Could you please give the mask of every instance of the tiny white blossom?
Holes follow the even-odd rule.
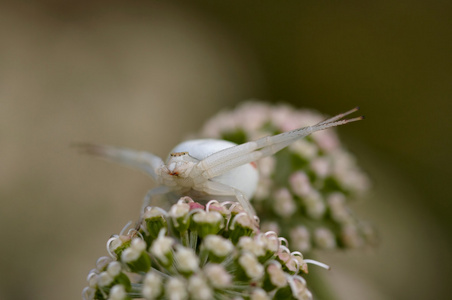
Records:
[[[110,276],[115,277],[120,274],[122,268],[121,264],[117,261],[114,261],[110,263],[107,268],[107,272]]]
[[[320,219],[324,214],[326,210],[326,206],[319,192],[312,190],[308,195],[303,198],[306,208],[307,214],[311,217],[315,219]]]
[[[183,300],[188,299],[188,292],[186,288],[186,284],[185,280],[177,277],[170,277],[166,283],[165,286],[165,293],[167,298],[171,300]]]
[[[138,238],[136,238],[132,240],[131,246],[123,251],[121,257],[122,261],[128,263],[126,262],[131,262],[137,260],[145,249],[146,247],[146,243],[142,240]]]
[[[196,271],[199,267],[199,259],[196,255],[192,249],[179,246],[175,254],[175,258],[177,262],[179,270],[183,272],[192,272]]]
[[[111,275],[106,272],[103,272],[99,274],[98,281],[98,285],[101,287],[108,286],[112,283],[114,279]]]
[[[116,285],[114,286],[113,286],[110,292],[110,298],[109,296],[108,300],[122,300],[126,298],[127,294],[123,286],[121,285]]]
[[[282,267],[278,264],[269,264],[267,268],[267,272],[269,275],[270,280],[274,286],[278,287],[282,287],[286,285],[287,283],[286,275],[281,268]]]
[[[345,244],[349,247],[354,248],[361,247],[364,242],[363,238],[360,235],[355,225],[346,225],[342,230],[341,235],[342,233],[343,240]]]
[[[298,226],[296,227],[290,231],[290,235],[291,243],[294,247],[295,248],[303,252],[305,251],[309,251],[311,248],[310,233],[308,229],[304,226]]]
[[[241,255],[239,259],[239,263],[247,275],[249,277],[254,280],[258,280],[259,279],[263,276],[264,270],[263,266],[259,263],[254,255],[248,252],[246,252]]]
[[[334,234],[328,229],[326,228],[317,228],[314,232],[314,239],[316,244],[320,247],[324,249],[331,249],[336,247],[336,242]]]
[[[289,179],[291,189],[294,193],[296,195],[300,197],[308,195],[311,192],[312,188],[309,178],[306,174],[306,173],[301,171],[297,171],[292,174]]]
[[[178,203],[172,206],[169,212],[169,215],[174,218],[176,218],[176,219],[184,216],[190,211],[190,207],[189,204],[180,202],[182,203]]]
[[[263,243],[259,242],[253,238],[246,236],[244,236],[239,239],[238,246],[244,250],[249,252],[258,257],[264,255],[265,251]]]
[[[157,298],[162,292],[162,281],[163,283],[162,277],[155,272],[150,272],[148,273],[147,273],[144,279],[143,286],[143,290],[142,292],[144,297],[148,300],[152,300]]]
[[[207,283],[205,279],[198,275],[193,275],[195,276],[191,276],[188,282],[188,290],[193,299],[205,300],[209,300],[213,298],[213,292],[212,290]]]
[[[223,288],[228,286],[231,284],[232,278],[231,274],[227,272],[223,266],[219,264],[208,264],[204,267],[204,271],[207,277],[211,283],[215,288]]]
[[[256,288],[252,291],[250,299],[253,300],[269,300],[273,298],[270,298],[268,294],[263,289],[259,288]]]
[[[160,260],[166,262],[167,259],[166,256],[171,250],[172,252],[172,246],[175,242],[173,238],[163,236],[156,239],[152,245],[150,249],[150,252]]]
[[[265,157],[259,160],[258,164],[258,168],[260,172],[261,176],[266,177],[270,177],[272,174],[275,168],[276,163],[276,159],[272,156],[267,156],[269,157]]]
[[[209,235],[205,237],[204,242],[204,246],[210,251],[219,257],[223,257],[226,256],[231,253],[234,248],[234,247],[231,241],[217,235]]]
[[[310,165],[312,169],[318,177],[323,178],[327,177],[331,172],[331,167],[330,162],[327,158],[323,157],[318,157],[313,159],[310,163]]]
[[[284,188],[277,190],[274,193],[273,209],[279,216],[284,217],[288,217],[295,213],[296,206],[292,196],[288,189]]]
[[[318,150],[318,149],[316,145],[311,142],[309,142],[304,139],[300,139],[289,145],[289,149],[296,153],[299,153],[303,158],[308,159],[312,159],[317,156]]]
[[[221,222],[224,220],[223,216],[218,212],[215,211],[209,212],[208,213],[203,211],[203,212],[196,213],[193,217],[193,220],[198,223],[208,223],[213,224]]]

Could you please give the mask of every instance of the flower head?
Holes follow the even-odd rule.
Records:
[[[121,234],[113,236],[107,243],[107,250],[110,256],[99,258],[96,268],[88,274],[88,285],[83,292],[84,299],[129,299],[133,298],[154,299],[226,299],[238,297],[253,299],[271,299],[278,293],[289,295],[294,299],[310,299],[311,295],[302,276],[308,270],[300,252],[291,252],[287,247],[287,241],[273,232],[262,233],[254,226],[251,217],[244,212],[239,205],[228,203],[219,203],[213,199],[205,207],[184,196],[167,211],[150,207],[146,209],[139,227],[124,230]],[[204,227],[210,228],[206,234]]]

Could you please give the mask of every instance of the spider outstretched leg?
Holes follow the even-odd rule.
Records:
[[[265,137],[260,139],[224,149],[215,153],[200,161],[197,166],[203,173],[203,175],[206,179],[210,179],[225,173],[236,167],[252,162],[264,157],[272,155],[286,147],[298,139],[303,138],[317,131],[324,130],[333,127],[361,120],[365,117],[362,116],[350,119],[340,120],[342,118],[358,110],[358,107],[351,110],[333,117],[314,125],[301,128],[275,135]]]
[[[86,143],[83,143],[74,145],[77,147],[83,152],[89,154],[97,156],[106,160],[116,162],[132,168],[141,170],[152,177],[157,183],[159,179],[157,172],[158,168],[165,165],[164,164],[163,160],[157,156],[147,152],[109,146]]]

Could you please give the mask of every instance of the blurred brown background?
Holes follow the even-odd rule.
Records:
[[[135,220],[144,194],[152,185],[151,180],[137,172],[77,154],[69,145],[73,142],[86,141],[145,149],[164,157],[171,148],[216,112],[250,98],[287,102],[333,114],[360,104],[367,121],[339,128],[340,135],[374,181],[374,193],[354,207],[362,217],[373,222],[380,231],[381,245],[376,249],[320,254],[319,259],[333,266],[333,270],[325,274],[340,299],[446,299],[450,295],[452,210],[450,182],[451,178],[452,22],[452,3],[448,1],[366,1],[326,2],[293,0],[279,1],[49,1],[22,3],[1,1],[0,8],[0,223],[3,229],[0,256],[0,299],[79,299],[87,274],[99,256],[106,255],[105,244],[110,234],[117,233],[128,220]]]

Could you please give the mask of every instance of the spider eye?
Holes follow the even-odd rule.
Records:
[[[170,153],[170,156],[175,157],[186,155],[188,155],[188,152],[176,152],[174,153]]]

